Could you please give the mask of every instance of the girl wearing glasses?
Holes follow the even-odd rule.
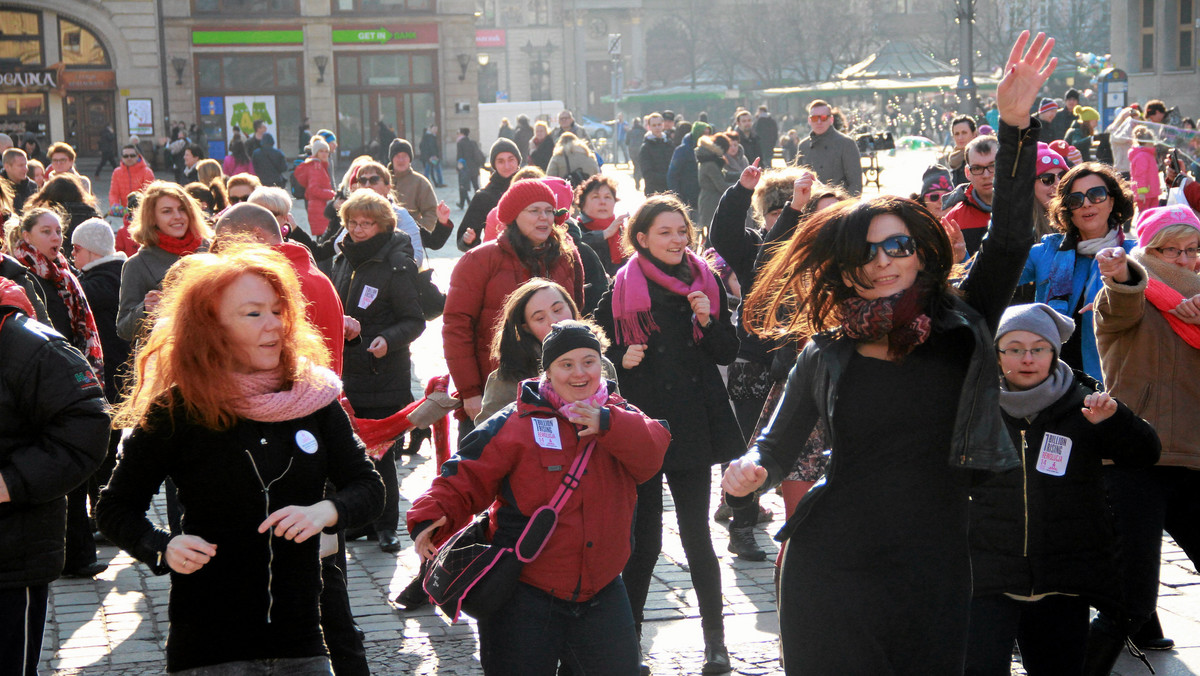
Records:
[[[1092,301],[1102,285],[1095,257],[1098,252],[1109,247],[1122,247],[1129,252],[1136,242],[1126,240],[1121,227],[1134,213],[1132,195],[1125,181],[1108,165],[1086,162],[1072,168],[1059,179],[1055,194],[1048,207],[1049,220],[1059,232],[1045,236],[1031,248],[1019,284],[1035,284],[1034,301],[1048,304],[1057,311],[1074,319],[1077,329],[1063,346],[1060,357],[1073,368],[1080,368],[1097,381],[1102,379],[1093,323]]]
[[[339,210],[347,235],[339,245],[340,252],[334,259],[332,279],[346,313],[361,323],[359,342],[347,345],[344,354],[343,371],[344,391],[359,418],[381,419],[395,413],[412,401],[409,346],[426,328],[416,289],[417,268],[412,258],[412,245],[406,233],[397,231],[395,213],[389,200],[369,190],[353,191]],[[376,460],[376,467],[384,478],[386,499],[384,511],[373,524],[381,550],[388,552],[399,551],[401,544],[396,534],[399,512],[399,498],[394,445]]]
[[[1195,412],[1200,391],[1200,279],[1193,270],[1200,246],[1200,220],[1186,204],[1148,209],[1139,216],[1135,229],[1139,246],[1127,254],[1124,248],[1107,248],[1096,255],[1104,284],[1095,300],[1096,334],[1107,386],[1114,395],[1130,403],[1134,412],[1156,428],[1163,445],[1159,463],[1145,471],[1110,466],[1104,470],[1119,537],[1123,541],[1121,568],[1127,611],[1123,616],[1103,611],[1093,623],[1094,657],[1098,663],[1111,667],[1125,639],[1150,619],[1156,607],[1163,528],[1179,543],[1194,564],[1200,560],[1200,523],[1194,517],[1200,505],[1200,437],[1195,432]]]
[[[1001,318],[996,343],[1002,377],[1000,403],[1008,433],[1022,455],[1021,467],[991,476],[972,489],[970,536],[974,593],[966,674],[973,676],[1009,675],[1014,642],[1019,644],[1024,669],[1030,676],[1083,674],[1091,606],[1113,610],[1122,598],[1117,575],[1115,540],[1102,477],[1102,459],[1113,460],[1121,467],[1145,467],[1158,459],[1159,443],[1153,428],[1084,375],[1074,373],[1056,354],[1075,329],[1074,322],[1043,303],[1010,306]]]
[[[1012,49],[997,96],[1001,119],[992,220],[974,264],[956,288],[948,284],[954,261],[949,236],[928,211],[910,200],[885,196],[816,213],[768,263],[746,303],[749,321],[760,322],[764,334],[782,336],[811,335],[791,372],[773,418],[747,454],[731,463],[722,484],[732,504],[775,486],[791,466],[813,426],[823,422],[831,452],[824,479],[808,492],[777,538],[784,541],[778,599],[784,668],[788,674],[818,673],[962,675],[972,588],[968,540],[968,492],[975,470],[1002,471],[1019,466],[1019,457],[1001,418],[993,333],[1010,299],[1033,236],[1029,220],[1039,124],[1028,112],[1058,61],[1049,57],[1054,41],[1025,32]],[[846,650],[846,637],[853,637],[853,650]]]

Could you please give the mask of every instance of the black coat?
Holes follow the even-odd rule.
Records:
[[[1083,398],[1099,388],[1091,378],[1077,373],[1074,387],[1030,421],[1003,415],[1009,432],[1022,456],[1021,467],[991,476],[973,488],[970,510],[970,542],[975,596],[1005,593],[1028,595],[1056,592],[1083,595],[1093,602],[1117,603],[1120,595],[1115,554],[1115,534],[1102,476],[1102,458],[1129,467],[1154,465],[1159,456],[1161,446],[1154,429],[1122,403],[1113,416],[1095,426],[1082,415]],[[1037,469],[1046,433],[1067,437],[1072,443],[1063,475],[1056,476]]]
[[[609,286],[609,277],[604,263],[590,242],[586,241],[583,231],[579,224],[573,220],[568,220],[566,224],[567,230],[580,254],[580,258],[583,264],[583,268],[585,284],[584,295],[584,306],[579,308],[582,315],[587,316],[592,315]]]
[[[70,202],[57,205],[60,209],[65,211],[68,217],[68,221],[65,225],[65,231],[63,235],[64,242],[70,242],[75,229],[78,225],[91,218],[102,218],[102,215],[96,207],[86,203],[78,202]]]
[[[121,274],[125,258],[100,263],[81,273],[79,278],[99,332],[104,360],[104,386],[106,396],[110,402],[116,403],[119,397],[118,375],[122,374],[130,355],[130,343],[119,337],[116,332],[116,318],[118,312]]]
[[[98,466],[107,453],[109,417],[102,387],[82,355],[50,328],[6,307],[0,307],[0,317],[8,316],[0,325],[0,473],[12,500],[0,505],[0,590],[46,584],[58,578],[63,568],[66,513],[66,494],[86,480]]]
[[[693,341],[693,315],[688,299],[648,281],[653,319],[661,330],[650,334],[643,362],[632,369],[623,369],[622,360],[628,346],[618,343],[612,311],[612,290],[604,295],[594,317],[613,341],[605,355],[617,366],[623,396],[652,418],[667,420],[673,437],[663,464],[664,471],[703,470],[741,455],[745,450],[745,442],[733,413],[718,367],[734,362],[738,347],[724,288],[718,277],[720,304],[718,317],[704,330],[699,344]]]
[[[257,530],[267,515],[289,505],[308,506],[328,498],[337,509],[338,521],[330,531],[364,525],[382,511],[384,488],[340,404],[335,401],[309,415],[273,424],[241,419],[230,430],[219,432],[195,422],[179,406],[173,414],[162,408],[151,410],[148,430],[138,427],[124,442],[116,468],[97,505],[97,522],[105,536],[160,574],[171,572],[165,561],[165,550],[171,534],[148,521],[146,511],[164,478],[173,478],[183,510],[183,530],[218,546],[218,553],[201,570],[189,575],[171,574],[167,668],[174,671],[238,660],[310,657],[327,654],[320,628],[321,569],[318,536],[297,543]],[[326,498],[327,479],[338,489]]]
[[[261,146],[251,154],[251,158],[255,173],[264,186],[283,187],[287,185],[287,181],[284,175],[288,168],[288,164],[286,158],[282,152],[275,148],[273,139],[268,135],[264,135]]]
[[[342,374],[347,397],[355,408],[393,408],[398,410],[412,401],[410,378],[410,344],[423,333],[426,325],[417,293],[417,269],[409,236],[397,230],[389,235],[382,234],[357,245],[347,237],[342,243],[342,250],[334,259],[332,280],[347,314],[361,322],[360,342],[346,347]],[[383,358],[378,359],[366,350],[377,336],[384,336],[389,348]]]
[[[647,133],[639,151],[639,162],[644,182],[644,194],[648,196],[657,193],[668,192],[667,175],[675,146],[671,141],[669,136],[664,135],[663,139],[658,139]]]
[[[493,208],[497,206],[500,199],[510,186],[511,177],[504,177],[492,171],[488,183],[473,195],[456,233],[457,244],[460,251],[467,251],[476,247],[483,243],[483,233],[485,228],[487,215]],[[473,242],[468,244],[463,241],[463,237],[468,229],[475,230],[475,238]]]

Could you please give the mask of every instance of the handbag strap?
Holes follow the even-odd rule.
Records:
[[[572,172],[572,171],[568,155],[565,151],[562,156],[567,165],[567,169],[568,177]]]
[[[563,475],[556,493],[547,504],[535,511],[526,524],[513,549],[518,559],[525,563],[536,559],[555,530],[560,511],[578,487],[594,448],[596,442],[593,438],[586,445],[582,453],[578,454],[567,472]],[[544,524],[541,517],[548,512],[553,515],[548,525]],[[544,532],[532,535],[535,525],[545,525]],[[530,541],[531,548],[525,548],[525,537],[538,538]],[[524,554],[531,549],[533,554]]]
[[[596,442],[594,438],[586,444],[583,452],[577,456],[571,466],[561,479],[559,487],[547,506],[549,506],[557,515],[578,486],[594,448]]]

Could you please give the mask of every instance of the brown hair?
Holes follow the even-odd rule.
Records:
[[[52,160],[55,154],[65,154],[74,162],[76,158],[76,153],[72,146],[64,142],[56,142],[49,147],[46,153],[46,157]]]
[[[646,253],[637,241],[637,234],[648,232],[656,218],[661,214],[674,212],[680,214],[683,218],[687,227],[687,243],[689,248],[694,246],[696,239],[696,229],[688,213],[688,207],[673,194],[656,194],[646,199],[628,221],[624,238],[624,248],[627,256],[636,253]]]
[[[507,296],[497,320],[492,340],[490,356],[497,361],[499,376],[508,380],[517,380],[536,376],[540,371],[541,345],[525,328],[525,310],[531,298],[538,292],[548,289],[557,291],[571,310],[573,319],[580,319],[580,312],[570,293],[558,283],[536,276],[522,284]]]
[[[618,199],[618,184],[615,178],[609,175],[601,174],[594,174],[583,181],[575,190],[575,205],[581,214],[587,198],[590,193],[602,187],[608,187],[614,197],[614,200]]]
[[[305,316],[305,301],[295,272],[284,256],[263,244],[227,244],[220,254],[200,253],[182,258],[166,279],[153,330],[134,354],[134,385],[131,395],[119,405],[113,420],[114,429],[137,427],[148,428],[151,408],[161,406],[172,412],[181,408],[202,426],[219,431],[231,428],[239,418],[230,403],[237,389],[233,376],[234,363],[226,332],[218,314],[226,290],[245,274],[257,275],[269,283],[282,302],[281,361],[285,389],[295,382],[312,376],[312,366],[326,366],[330,355],[315,328]]]
[[[1049,203],[1047,211],[1052,224],[1058,231],[1066,234],[1067,240],[1073,243],[1080,241],[1080,233],[1072,221],[1071,212],[1065,207],[1065,198],[1072,192],[1071,188],[1076,180],[1089,175],[1097,175],[1103,180],[1112,201],[1112,209],[1108,222],[1109,230],[1119,227],[1134,216],[1134,204],[1131,191],[1126,181],[1111,167],[1105,164],[1094,162],[1084,162],[1068,170],[1059,180],[1055,195]]]
[[[40,191],[32,196],[27,204],[31,206],[64,206],[69,203],[83,203],[96,208],[96,198],[83,187],[83,183],[77,175],[69,173],[57,174],[45,182]]]
[[[360,214],[372,218],[381,228],[385,232],[394,232],[397,225],[397,218],[390,201],[372,190],[359,189],[352,192],[339,209],[339,217],[344,226],[348,223],[350,214]]]

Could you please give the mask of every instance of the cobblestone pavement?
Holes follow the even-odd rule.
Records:
[[[44,673],[133,675],[164,672],[163,644],[167,628],[168,576],[157,577],[112,545],[100,546],[100,558],[111,566],[94,580],[63,579],[53,583],[41,665]],[[429,608],[408,614],[389,603],[417,571],[418,560],[401,528],[406,547],[397,555],[382,553],[373,542],[356,541],[349,544],[349,592],[356,619],[365,632],[368,657],[374,674],[480,674],[473,622],[451,625],[445,617]],[[726,552],[727,531],[713,523],[713,542],[721,561],[727,637],[735,673],[749,675],[780,673],[773,587],[773,561],[778,548],[770,536],[779,521],[759,528],[758,541],[769,553],[766,563],[743,562]],[[663,549],[647,602],[644,646],[655,676],[698,674],[702,660],[702,643],[697,606],[677,532],[670,495],[665,492]],[[1177,641],[1177,650],[1149,655],[1157,673],[1172,676],[1200,673],[1200,579],[1182,551],[1169,541],[1164,548],[1160,613],[1166,634]],[[931,157],[917,152],[884,159],[884,188],[904,194],[913,191]],[[427,487],[434,473],[429,445],[399,466],[402,510]],[[432,322],[412,348],[416,372],[422,380],[443,373],[439,321]],[[431,261],[444,288],[458,253],[451,242],[440,252],[431,252]],[[618,169],[622,199],[632,204],[637,198],[627,172]],[[1115,672],[1121,676],[1146,673],[1141,665],[1124,656]],[[779,496],[769,495],[763,501],[779,516],[784,512]],[[165,524],[165,510],[160,496],[152,507],[155,518]],[[455,187],[437,191],[452,206],[457,199]],[[101,179],[95,189],[98,196],[107,194],[107,180]],[[847,637],[846,650],[854,650],[853,637]],[[298,208],[295,214],[303,220],[304,209]],[[1025,673],[1014,663],[1014,674]],[[714,508],[717,481],[714,470]]]

